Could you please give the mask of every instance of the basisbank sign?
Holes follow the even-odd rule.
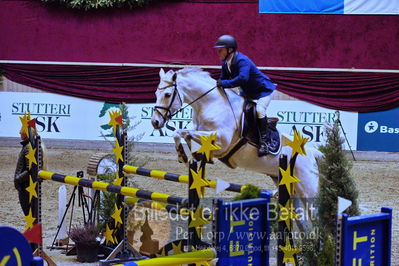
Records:
[[[367,150],[378,151],[384,151],[399,152],[399,108],[395,108],[390,110],[380,112],[366,113],[359,113],[358,128],[358,137],[357,144],[358,150],[369,151]]]

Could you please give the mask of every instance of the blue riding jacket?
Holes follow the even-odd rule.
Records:
[[[222,87],[225,88],[230,88],[241,87],[240,95],[254,99],[258,99],[269,95],[276,89],[277,85],[270,80],[265,74],[263,74],[249,58],[240,52],[236,52],[232,60],[230,68],[231,72],[229,71],[226,60],[222,61],[222,69],[220,78]]]

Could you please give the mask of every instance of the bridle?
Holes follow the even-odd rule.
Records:
[[[176,97],[176,95],[178,96],[181,106],[183,105],[183,102],[177,88],[177,84],[175,79],[173,83],[162,88],[158,88],[158,90],[163,90],[173,86],[174,88],[172,96],[172,98],[168,107],[158,106],[154,106],[155,111],[163,118],[165,122],[169,120],[175,115],[179,112],[191,105],[195,102],[199,100],[203,97],[205,96],[218,86],[215,86],[200,96],[196,99],[192,101],[185,106],[180,108],[173,113],[171,112],[171,108]],[[166,110],[164,114],[159,110]]]
[[[177,84],[175,80],[173,83],[162,88],[158,88],[158,90],[164,90],[168,88],[173,86],[174,87],[173,91],[172,98],[168,107],[158,106],[154,106],[155,111],[166,121],[172,118],[180,109],[174,113],[172,115],[171,108],[176,97],[177,94],[181,105],[183,104],[183,102],[177,89]],[[159,110],[165,110],[165,112],[164,114]]]

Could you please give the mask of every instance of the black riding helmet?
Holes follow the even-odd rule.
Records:
[[[234,51],[238,50],[237,49],[237,42],[235,38],[233,36],[229,35],[221,35],[216,42],[214,47],[217,48],[223,48],[221,47],[228,48],[233,48]]]

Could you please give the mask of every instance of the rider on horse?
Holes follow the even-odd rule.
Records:
[[[256,109],[257,115],[257,122],[260,138],[260,143],[258,152],[258,156],[268,155],[271,138],[268,128],[268,120],[266,114],[267,108],[271,100],[271,96],[277,85],[270,80],[267,76],[263,74],[249,58],[243,54],[237,51],[237,42],[235,38],[229,35],[224,35],[219,37],[214,47],[217,48],[217,52],[219,57],[222,62],[222,69],[220,77],[217,82],[217,86],[223,88],[233,88],[240,87],[240,95],[250,99],[251,100],[257,100],[257,105]]]

